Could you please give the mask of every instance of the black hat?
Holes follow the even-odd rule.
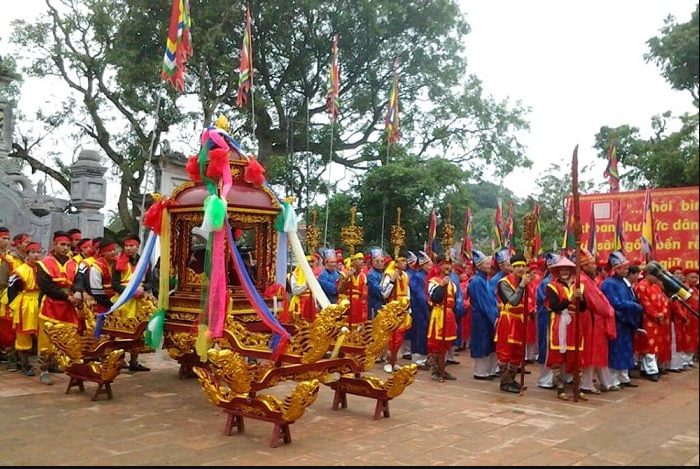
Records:
[[[527,265],[527,261],[522,253],[517,253],[511,257],[510,260],[511,266],[516,267],[514,266],[521,265]]]

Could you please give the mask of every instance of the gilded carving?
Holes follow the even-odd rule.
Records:
[[[91,377],[96,381],[112,382],[119,373],[124,362],[125,351],[118,347],[118,342],[106,336],[97,339],[91,334],[80,334],[76,327],[62,323],[53,324],[48,322],[44,325],[46,334],[54,348],[59,366],[67,372],[83,376],[87,379]]]
[[[350,255],[353,255],[356,247],[364,243],[364,235],[363,228],[355,224],[357,208],[353,206],[350,210],[351,217],[350,221],[350,225],[341,228],[341,241],[343,245],[348,246]]]

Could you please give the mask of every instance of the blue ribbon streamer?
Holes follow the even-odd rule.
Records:
[[[158,239],[158,235],[154,232],[150,231],[139,260],[129,281],[124,290],[119,296],[117,300],[107,312],[99,314],[97,317],[94,335],[98,339],[101,335],[101,329],[105,317],[118,309],[128,302],[132,298],[139,287],[144,276],[148,268],[151,257]]]
[[[233,237],[233,232],[228,218],[226,218],[227,232],[227,237],[231,250],[232,261],[238,275],[247,298],[251,303],[258,316],[274,333],[270,345],[275,355],[281,353],[280,347],[288,341],[290,335],[270,310],[256,289],[248,273],[247,269],[243,268],[244,263]],[[285,340],[281,340],[283,335]]]

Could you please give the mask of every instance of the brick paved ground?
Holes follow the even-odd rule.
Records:
[[[462,353],[461,363],[448,368],[459,380],[440,384],[430,380],[428,371],[419,371],[415,383],[390,404],[391,417],[373,421],[374,402],[349,395],[347,409],[331,411],[333,392],[322,385],[318,399],[291,428],[293,443],[270,449],[271,424],[248,419],[245,434],[222,435],[226,415],[209,403],[196,379],[178,380],[176,363],[159,353],[142,356],[143,362],[153,367],[152,372],[120,375],[113,384],[114,400],[89,400],[95,385],[87,382],[87,392],[65,394],[66,375],[52,375],[57,383],[50,387],[0,366],[0,465],[444,465],[693,465],[699,465],[698,369],[662,377],[658,383],[638,379],[639,388],[592,396],[588,402],[559,401],[553,391],[538,388],[535,384],[538,368],[526,377],[529,388],[523,397],[498,391],[497,383],[472,380],[472,361]],[[273,394],[280,395],[290,388],[285,384]],[[385,375],[377,365],[376,375]]]

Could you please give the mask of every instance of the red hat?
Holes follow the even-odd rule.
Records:
[[[103,246],[101,242],[98,249],[100,254],[104,255],[110,252],[115,251],[117,246],[115,242],[107,241]]]
[[[36,251],[41,251],[42,249],[42,247],[40,243],[36,242],[32,242],[27,245],[26,250],[27,252]]]
[[[550,271],[551,270],[560,268],[565,267],[571,268],[575,267],[575,264],[565,256],[560,256],[553,264],[549,266]]]
[[[683,271],[683,270],[682,266],[678,265],[668,266],[668,271],[673,274],[674,272],[679,271]]]
[[[124,239],[122,243],[123,246],[133,245],[140,246],[140,240],[138,236],[134,235],[129,235],[124,238]]]
[[[64,242],[71,243],[71,237],[69,233],[65,231],[55,231],[53,235],[53,242],[56,243]]]
[[[25,233],[19,233],[13,237],[12,246],[14,247],[18,247],[24,243],[26,241],[30,239],[29,235]]]
[[[594,257],[590,252],[589,250],[585,248],[581,248],[580,251],[581,252],[580,265],[581,267],[585,267],[591,265],[595,265],[596,262]]]
[[[698,268],[692,268],[692,267],[684,270],[684,275],[686,275],[686,276],[692,273],[698,274],[699,272]]]
[[[80,248],[85,248],[92,247],[93,243],[92,239],[88,238],[82,238],[78,241],[77,246]]]

